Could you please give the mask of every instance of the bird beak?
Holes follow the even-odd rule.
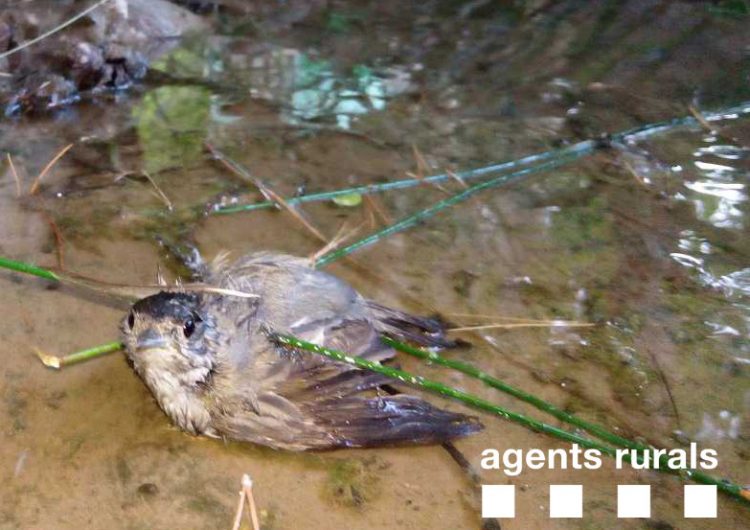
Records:
[[[138,350],[161,349],[167,347],[167,342],[163,336],[156,331],[151,329],[149,329],[139,334],[136,340],[136,349]]]

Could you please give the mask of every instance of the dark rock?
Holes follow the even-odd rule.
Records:
[[[147,482],[149,483],[144,483],[140,485],[137,489],[138,494],[144,497],[153,497],[159,493],[159,489],[157,485],[153,483]]]
[[[149,62],[178,44],[176,38],[189,32],[205,29],[206,23],[199,17],[165,0],[116,0],[103,5],[68,27],[39,42],[0,60],[0,70],[11,75],[3,78],[0,87],[0,99],[6,114],[54,108],[76,101],[82,93],[107,89],[123,89],[145,76]],[[68,9],[51,9],[9,8],[0,15],[0,53],[11,50],[69,19],[81,9],[77,2]]]

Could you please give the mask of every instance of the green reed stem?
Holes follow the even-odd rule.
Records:
[[[618,453],[617,449],[591,439],[566,431],[516,412],[510,411],[466,392],[450,387],[439,382],[409,373],[405,371],[361,358],[305,341],[289,335],[270,333],[270,339],[285,346],[318,354],[332,360],[348,364],[364,370],[368,370],[443,396],[455,399],[465,404],[490,413],[535,431],[542,432],[562,440],[570,442],[589,449],[595,449],[611,457],[617,457]],[[750,491],[732,483],[695,470],[671,467],[666,456],[659,459],[660,465],[653,470],[680,476],[699,483],[716,486],[721,491],[750,507]],[[622,454],[622,459],[630,463],[634,460],[629,451]],[[644,457],[635,453],[635,462],[642,462]],[[650,450],[644,445],[643,450]],[[625,440],[629,444],[635,443]]]
[[[75,352],[61,357],[45,354],[37,350],[37,354],[44,365],[51,368],[60,369],[66,366],[82,362],[107,354],[122,350],[124,349],[124,345],[120,342],[116,341]]]
[[[323,192],[319,192],[285,199],[286,203],[291,205],[309,202],[324,201],[351,194],[372,194],[413,187],[426,184],[434,184],[453,180],[457,177],[462,180],[467,181],[495,173],[545,161],[549,159],[569,156],[573,154],[584,154],[594,150],[598,144],[590,139],[563,148],[526,156],[516,160],[490,165],[475,169],[450,174],[446,173],[420,178],[405,179],[359,186]],[[276,206],[273,201],[265,201],[252,204],[218,207],[210,213],[217,214],[225,214],[264,209]]]
[[[615,448],[609,447],[581,436],[511,411],[505,409],[466,392],[456,389],[436,381],[356,356],[352,356],[340,351],[331,349],[284,334],[270,333],[270,339],[282,345],[318,354],[335,361],[342,362],[358,368],[375,372],[393,379],[448,397],[452,398],[479,409],[489,412],[534,430],[546,433],[567,441],[579,444],[588,448],[596,448],[609,455],[614,456],[616,452]]]
[[[0,268],[4,268],[31,275],[54,281],[61,281],[61,277],[52,271],[38,267],[34,265],[21,262],[1,257],[0,258]]]
[[[317,260],[315,265],[318,269],[354,252],[359,249],[377,242],[389,236],[412,227],[419,223],[452,206],[468,199],[472,196],[487,189],[509,183],[527,175],[544,171],[557,167],[582,156],[587,152],[581,151],[569,154],[564,158],[555,159],[539,165],[523,169],[506,175],[502,175],[469,187],[464,190],[400,220],[349,245],[325,254]]]
[[[60,358],[61,366],[64,366],[81,362],[100,356],[122,350],[124,349],[124,344],[119,341],[112,342],[79,351]]]
[[[387,336],[382,336],[381,341],[399,351],[441,366],[447,367],[463,373],[479,380],[491,387],[506,393],[547,413],[566,423],[576,426],[597,437],[616,446],[629,449],[634,449],[641,452],[650,451],[651,447],[625,438],[610,432],[601,426],[590,423],[564,411],[544,400],[508,384],[467,363],[445,358],[434,352],[414,347]],[[719,485],[719,480],[698,471],[691,470],[692,478],[697,481],[706,484]],[[743,496],[748,495],[748,490],[727,483],[731,493]],[[659,462],[669,468],[667,457],[661,457]],[[672,471],[682,471],[677,468]]]
[[[649,448],[610,432],[603,427],[589,423],[537,397],[517,388],[507,384],[474,366],[464,362],[450,359],[441,356],[437,353],[414,347],[396,340],[388,336],[382,336],[381,341],[399,351],[424,360],[434,364],[450,368],[463,373],[479,380],[491,387],[501,391],[521,400],[553,416],[562,421],[578,427],[604,440],[617,446],[642,450]]]
[[[507,163],[511,167],[532,163],[538,163],[536,165],[495,177],[477,184],[404,218],[345,247],[331,251],[317,260],[316,267],[323,267],[366,246],[377,242],[389,236],[412,227],[447,208],[464,201],[476,194],[487,189],[510,183],[523,177],[551,169],[588,155],[595,151],[599,143],[592,140],[587,140],[562,149],[546,152],[521,159],[516,163]],[[682,117],[673,120],[648,125],[614,134],[608,140],[613,143],[618,143],[632,139],[641,139],[682,126],[700,124],[695,117]],[[750,101],[739,105],[704,115],[705,120],[711,121],[750,113]]]
[[[292,205],[306,202],[325,201],[349,194],[372,194],[418,186],[426,183],[433,184],[452,180],[455,176],[467,181],[499,172],[512,170],[524,166],[573,155],[577,158],[595,151],[599,143],[591,140],[586,140],[566,147],[526,156],[519,159],[456,173],[452,175],[447,173],[430,176],[421,179],[415,178],[398,180],[315,193],[285,199],[286,203]],[[610,140],[615,143],[631,140],[640,140],[681,127],[700,125],[700,121],[690,115],[669,120],[641,126],[611,135]],[[750,114],[750,102],[743,103],[703,114],[704,119],[710,122]],[[274,201],[264,201],[259,203],[218,207],[210,213],[215,214],[227,214],[276,207]]]
[[[41,352],[37,352],[44,365],[52,368],[59,369],[65,366],[81,362],[123,349],[122,342],[116,341],[75,352],[71,354],[61,357],[45,354]],[[67,278],[52,271],[30,264],[2,257],[0,257],[0,268],[3,268],[57,282],[65,282]]]
[[[692,116],[683,116],[660,122],[640,126],[611,135],[611,140],[615,142],[621,142],[625,140],[639,140],[676,129],[682,127],[702,125],[701,121]],[[750,114],[750,101],[745,101],[738,104],[713,111],[702,112],[702,116],[706,122],[711,122],[729,119],[733,119]]]

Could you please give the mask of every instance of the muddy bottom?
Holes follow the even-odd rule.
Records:
[[[244,10],[230,2],[201,14],[213,29],[188,39],[152,63],[144,81],[126,91],[106,92],[52,112],[23,113],[0,121],[0,150],[12,157],[18,181],[5,158],[0,176],[0,255],[119,283],[152,284],[158,267],[172,278],[183,271],[158,240],[195,244],[208,259],[227,249],[235,256],[259,249],[311,256],[324,245],[282,208],[218,214],[217,207],[263,201],[258,189],[219,163],[207,152],[207,143],[222,151],[284,197],[351,186],[481,167],[652,122],[750,99],[747,83],[746,18],[732,2],[528,3],[513,8],[488,2],[427,2],[404,7],[402,2],[290,3],[289,18]],[[446,353],[613,431],[659,446],[687,448],[691,440],[718,452],[716,475],[744,485],[750,481],[750,248],[747,186],[750,175],[750,118],[731,116],[708,125],[679,128],[633,144],[606,147],[578,161],[481,193],[400,234],[393,235],[327,267],[371,299],[412,312],[441,314],[457,326],[506,325],[457,333],[472,347]],[[231,528],[242,473],[251,475],[263,529],[365,529],[480,528],[479,506],[465,475],[440,447],[393,448],[297,454],[188,436],[173,427],[119,353],[57,372],[41,367],[35,349],[61,355],[116,339],[125,307],[100,296],[0,270],[0,325],[0,529],[126,528],[130,529]],[[618,471],[607,458],[599,471],[524,470],[519,476],[483,470],[483,483],[516,485],[516,519],[502,521],[502,528],[741,528],[748,522],[747,508],[719,494],[717,521],[683,519],[682,480],[654,472]],[[352,241],[460,191],[465,183],[450,178],[439,186],[426,184],[371,196],[305,203],[301,211],[330,240],[343,225],[358,230]],[[484,449],[566,448],[570,445],[478,411],[486,429],[456,444],[475,467]],[[402,367],[559,426],[559,422],[468,377],[404,357]],[[549,519],[549,484],[584,484],[584,519]],[[652,484],[651,519],[617,519],[616,484]],[[70,142],[72,147],[29,193],[40,170]],[[514,319],[545,321],[536,327],[508,326]],[[592,327],[551,326],[549,321],[592,323]],[[443,406],[462,411],[460,404],[429,397]]]

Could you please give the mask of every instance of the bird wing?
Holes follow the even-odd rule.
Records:
[[[223,407],[214,407],[214,428],[224,436],[292,450],[408,443],[433,443],[476,431],[482,426],[473,418],[439,409],[419,398],[405,395],[385,396],[376,389],[392,380],[381,375],[328,360],[313,353],[290,351],[271,343],[263,329],[291,334],[304,340],[374,361],[386,361],[396,354],[380,340],[379,324],[367,302],[346,283],[333,276],[310,268],[307,262],[298,258],[268,253],[255,253],[213,270],[211,281],[223,287],[256,293],[260,297],[251,301],[235,300],[228,314],[235,329],[242,329],[227,355],[227,361],[235,367],[221,392]],[[247,303],[253,304],[252,319],[247,316]],[[235,391],[235,403],[225,397]]]
[[[474,418],[440,409],[418,397],[406,395],[385,395],[377,388],[393,381],[382,375],[327,360],[310,352],[290,352],[269,342],[266,349],[258,358],[255,368],[258,386],[254,388],[253,399],[240,409],[233,407],[214,421],[215,428],[224,436],[290,450],[325,449],[340,447],[365,447],[411,443],[438,443],[454,437],[466,435],[481,429],[481,424]],[[368,321],[344,321],[334,327],[327,327],[322,345],[373,360],[390,357],[394,353],[382,343],[376,330]]]

